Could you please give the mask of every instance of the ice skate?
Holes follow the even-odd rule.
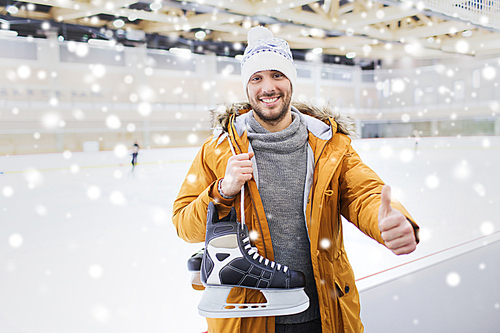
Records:
[[[204,248],[203,248],[194,254],[189,258],[187,263],[188,269],[192,274],[191,279],[191,283],[194,289],[199,290],[203,290],[205,289],[201,281],[200,276],[200,272],[201,266],[204,250]]]
[[[251,317],[285,315],[294,314],[306,310],[309,306],[309,299],[303,290],[305,285],[305,278],[302,272],[291,270],[287,267],[269,260],[259,255],[256,248],[251,246],[247,226],[237,221],[236,212],[233,207],[230,214],[226,218],[219,220],[217,211],[213,203],[208,205],[206,238],[201,271],[201,281],[206,288],[198,307],[200,315],[211,318]],[[227,303],[227,297],[232,287],[240,287],[260,290],[266,298],[267,303],[237,304]]]

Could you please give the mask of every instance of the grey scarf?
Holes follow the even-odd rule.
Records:
[[[312,269],[310,246],[303,209],[304,192],[307,164],[307,152],[308,132],[306,124],[299,113],[292,112],[293,121],[286,129],[273,133],[266,130],[254,119],[252,111],[247,118],[247,125],[248,137],[255,153],[257,167],[259,192],[261,197],[269,226],[274,253],[275,261],[288,266],[290,269],[302,271],[306,277],[306,285],[305,290],[310,299],[310,307],[304,312],[293,315],[276,317],[276,323],[287,324],[306,322],[320,317],[317,292]]]

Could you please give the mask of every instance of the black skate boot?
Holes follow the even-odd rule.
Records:
[[[237,221],[235,208],[231,208],[231,213],[223,219],[219,220],[217,211],[213,203],[209,203],[207,214],[207,227],[204,253],[201,268],[201,281],[206,288],[203,296],[198,307],[200,315],[213,318],[248,317],[286,315],[302,312],[309,307],[309,300],[303,289],[305,285],[305,278],[302,272],[291,270],[287,267],[269,260],[259,255],[257,249],[251,245],[247,227]],[[227,304],[227,297],[232,287],[241,287],[260,290],[265,296],[267,303],[242,304]]]

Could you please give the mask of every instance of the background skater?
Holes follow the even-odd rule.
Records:
[[[139,145],[138,145],[137,141],[135,141],[133,147],[131,164],[132,164],[132,171],[134,171],[135,166],[137,163],[137,158],[139,149]]]

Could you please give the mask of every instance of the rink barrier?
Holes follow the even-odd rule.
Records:
[[[484,235],[438,251],[429,254],[407,262],[391,267],[355,280],[357,284],[360,283],[367,282],[366,285],[357,286],[360,291],[364,291],[400,278],[415,272],[440,263],[455,257],[495,242],[500,241],[500,229],[487,235]],[[429,258],[433,258],[437,259],[433,261],[412,270],[408,270],[400,273],[401,274],[393,274],[384,279],[383,277],[380,281],[372,281],[372,283],[368,283],[369,280],[375,277],[379,277],[387,273],[394,273],[399,269],[409,265],[424,261]],[[466,247],[469,246],[467,249],[442,258],[436,258],[438,256],[460,248]],[[484,242],[487,238],[493,238],[492,240]],[[472,245],[481,241],[482,241],[480,245]]]
[[[418,148],[415,148],[415,138],[377,138],[353,140],[352,144],[358,153],[378,151],[385,145],[389,144],[394,151],[412,150],[417,151],[450,150],[496,150],[500,150],[500,137],[484,135],[484,136],[447,137],[446,136],[430,137],[425,137],[419,138]],[[142,162],[137,165],[146,165],[172,163],[181,163],[190,162],[193,160],[180,160],[178,161],[170,161]],[[129,164],[125,162],[121,164],[85,166],[79,166],[80,169],[102,168],[109,167],[117,167]],[[37,169],[39,171],[57,171],[69,169],[69,167]],[[0,157],[31,156],[40,154],[14,154],[12,155],[5,155]],[[10,171],[0,170],[0,174],[8,174],[25,172],[25,170],[15,171]],[[480,140],[486,139],[490,141],[489,146],[485,147]],[[42,153],[39,155],[58,154],[62,154],[61,151],[56,153]],[[80,151],[73,151],[73,153],[83,153]],[[110,150],[105,150],[101,152],[110,152]],[[166,149],[164,148],[154,148],[157,149]],[[178,149],[183,147],[174,147]]]
[[[145,162],[139,163],[135,166],[167,164],[182,163],[189,163],[193,160],[175,160],[173,161],[167,161]],[[101,165],[83,166],[78,166],[79,169],[96,169],[101,168],[120,167],[132,165],[129,163],[122,163],[120,164]],[[67,167],[54,168],[40,169],[35,169],[39,172],[62,171],[64,170],[71,171],[71,166]],[[24,173],[28,170],[16,170],[14,171],[0,171],[0,175],[3,174],[9,174]]]

